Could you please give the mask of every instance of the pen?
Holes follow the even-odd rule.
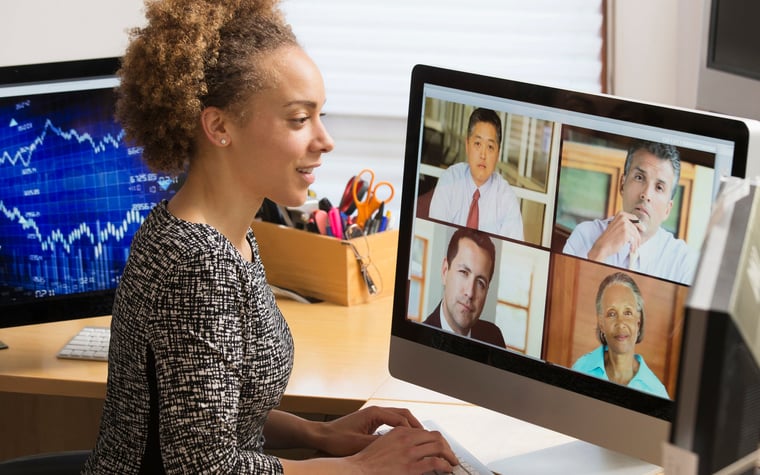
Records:
[[[387,210],[381,222],[381,231],[387,230],[390,226],[391,222],[391,218],[392,214],[390,210]]]
[[[367,234],[373,234],[377,232],[378,231],[380,222],[378,217],[374,217],[376,218],[371,219],[368,226],[368,230]]]
[[[331,231],[333,236],[339,239],[343,239],[343,222],[340,215],[340,211],[335,206],[329,209],[328,215]]]
[[[345,212],[341,211],[340,212],[340,217],[342,225],[343,237],[345,240],[347,236],[346,231],[348,227],[351,223],[351,219]]]
[[[367,223],[368,230],[365,234],[373,234],[379,231],[380,223],[384,213],[384,202],[381,202],[378,208],[369,221],[368,225]]]

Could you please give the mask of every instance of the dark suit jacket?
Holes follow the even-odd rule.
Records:
[[[471,330],[470,337],[499,347],[506,348],[506,343],[500,330],[495,324],[486,321],[478,320]],[[440,328],[442,328],[440,318],[441,313],[439,304],[429,316],[425,319],[423,323]]]

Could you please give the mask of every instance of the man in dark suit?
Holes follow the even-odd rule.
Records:
[[[499,328],[494,323],[479,320],[495,267],[495,246],[487,235],[470,228],[460,228],[452,235],[442,267],[442,279],[444,283],[443,297],[440,303],[423,323],[461,335],[466,336],[505,348],[506,344]]]

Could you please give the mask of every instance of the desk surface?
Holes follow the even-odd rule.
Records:
[[[292,331],[296,348],[294,369],[281,406],[284,410],[330,414],[345,414],[362,406],[389,376],[387,367],[392,306],[393,298],[385,297],[367,304],[347,307],[328,303],[307,304],[281,299],[278,303]],[[58,359],[55,354],[83,327],[88,325],[105,326],[110,325],[110,316],[1,329],[0,339],[10,347],[0,351],[0,391],[42,395],[104,398],[107,375],[107,363],[99,362]]]

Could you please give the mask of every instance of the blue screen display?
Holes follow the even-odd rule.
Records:
[[[177,188],[176,179],[149,171],[141,161],[141,149],[125,143],[124,132],[114,118],[115,91],[110,87],[73,91],[0,97],[0,302],[9,303],[72,294],[112,289],[117,286],[128,256],[132,237],[153,206],[161,200],[170,198]]]

